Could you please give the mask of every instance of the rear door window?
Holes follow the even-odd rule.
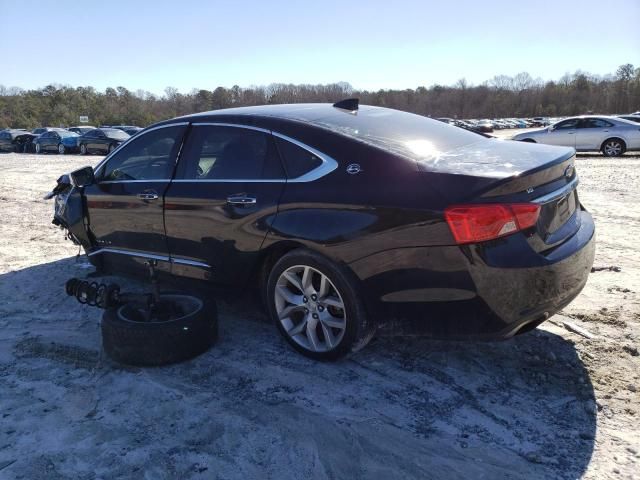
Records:
[[[176,177],[180,179],[193,180],[223,181],[228,180],[240,181],[245,180],[279,180],[284,178],[284,172],[271,134],[264,132],[246,128],[208,125],[201,125],[193,127],[181,158]]]
[[[614,125],[602,119],[594,118],[587,118],[589,119],[584,119],[581,126],[583,128],[606,128],[611,127]]]

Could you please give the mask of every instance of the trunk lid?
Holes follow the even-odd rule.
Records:
[[[573,148],[560,147],[513,141],[489,140],[469,145],[440,155],[437,159],[419,162],[419,168],[424,171],[463,175],[471,187],[464,194],[463,203],[538,203],[542,207],[536,227],[527,231],[529,242],[534,250],[543,254],[552,250],[575,233],[580,227],[580,206],[577,190],[578,178],[575,171],[575,152]]]

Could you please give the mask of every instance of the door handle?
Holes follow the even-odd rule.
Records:
[[[137,197],[142,200],[155,200],[159,197],[157,193],[153,191],[147,191],[137,194]]]
[[[241,206],[256,205],[257,201],[256,197],[242,194],[240,195],[232,195],[227,198],[227,203],[231,205]]]

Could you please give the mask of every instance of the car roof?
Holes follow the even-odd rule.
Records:
[[[309,121],[316,120],[335,113],[339,110],[329,103],[301,103],[297,104],[282,104],[240,107],[229,108],[203,112],[180,117],[181,120],[197,120],[203,117],[220,116],[250,116],[269,117],[281,119]],[[373,107],[365,105],[360,105],[358,110],[365,110],[381,107]]]

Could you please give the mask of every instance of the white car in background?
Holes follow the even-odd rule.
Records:
[[[620,118],[609,116],[581,116],[567,118],[543,129],[518,134],[514,136],[513,140],[572,147],[579,151],[600,151],[606,156],[612,157],[621,155],[627,151],[640,150],[640,126],[636,123]]]

